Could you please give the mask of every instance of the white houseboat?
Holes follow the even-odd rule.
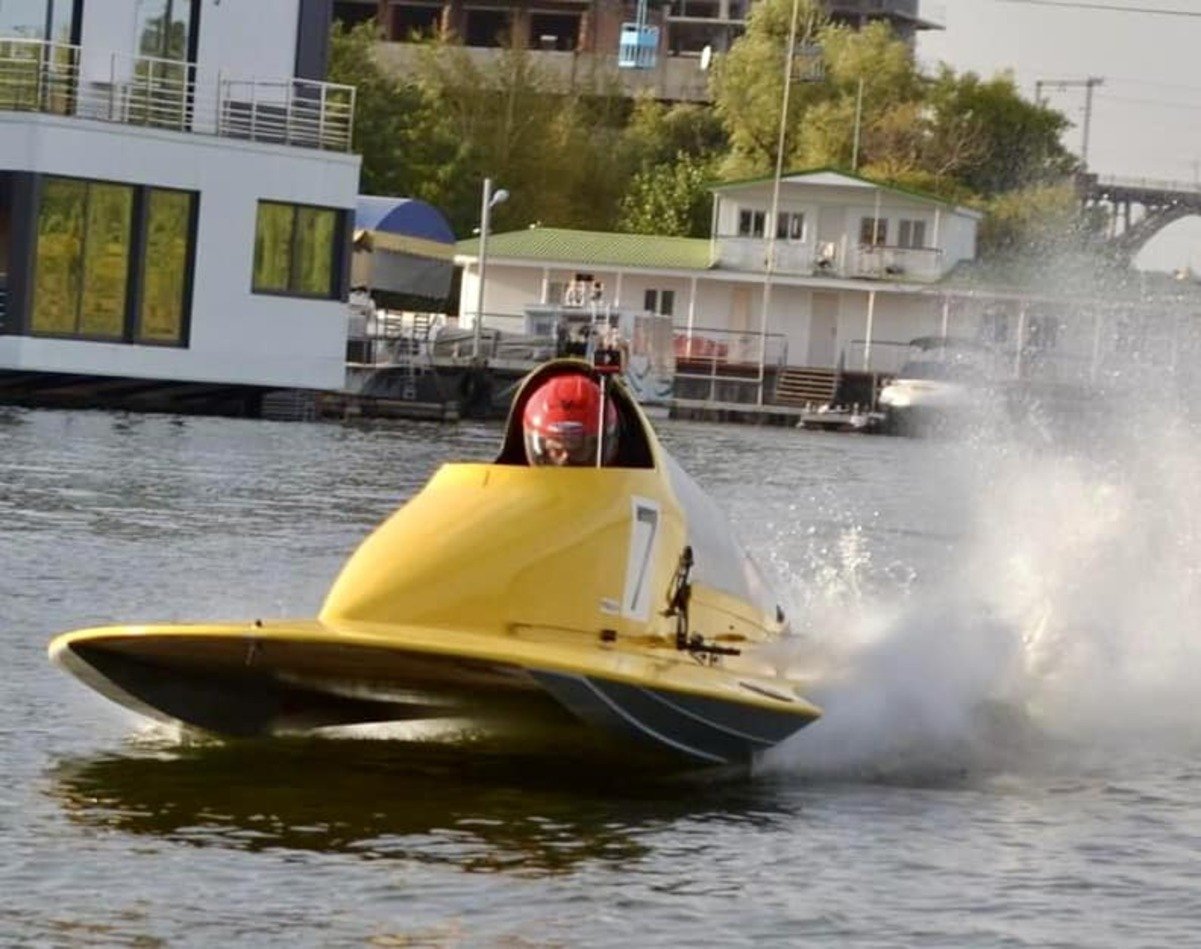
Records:
[[[351,236],[360,162],[350,151],[354,109],[354,88],[325,83],[331,0],[19,0],[0,4],[0,399],[48,404],[126,405],[188,410],[252,412],[267,390],[339,388],[343,386]]]
[[[740,402],[828,403],[840,377],[895,372],[910,338],[945,331],[948,301],[936,286],[959,264],[975,257],[978,212],[843,172],[823,169],[783,175],[774,220],[772,178],[722,184],[714,188],[713,228],[709,240],[536,228],[490,235],[482,308],[484,326],[522,331],[538,307],[568,301],[566,295],[583,280],[602,288],[609,305],[671,316],[675,325],[676,395]],[[464,269],[460,326],[475,321],[479,266],[477,240],[459,243],[457,261]]]

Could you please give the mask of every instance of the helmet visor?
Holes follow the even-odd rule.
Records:
[[[542,466],[587,466],[597,464],[597,444],[596,437],[587,433],[583,425],[577,422],[559,422],[547,427],[546,431],[526,430],[525,437],[527,456],[532,464]]]

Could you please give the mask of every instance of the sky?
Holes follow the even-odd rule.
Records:
[[[945,29],[923,33],[918,44],[918,59],[930,68],[941,62],[988,77],[1003,71],[1011,72],[1024,95],[1034,98],[1036,81],[1103,79],[1094,89],[1088,149],[1088,168],[1101,175],[1201,184],[1201,0],[922,0],[922,13],[944,24]],[[1188,218],[1162,231],[1135,261],[1143,269],[1170,270],[1188,266],[1201,275],[1201,218]],[[1077,156],[1082,152],[1086,92],[1082,86],[1043,89],[1044,98],[1073,122],[1063,142]]]

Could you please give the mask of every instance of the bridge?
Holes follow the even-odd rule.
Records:
[[[1076,181],[1077,191],[1084,208],[1104,208],[1109,218],[1108,246],[1121,261],[1129,265],[1140,251],[1159,231],[1178,220],[1193,215],[1201,216],[1201,183],[1080,174]]]

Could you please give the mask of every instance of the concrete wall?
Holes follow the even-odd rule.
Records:
[[[342,386],[347,310],[342,302],[251,294],[257,201],[267,199],[344,208],[353,213],[359,170],[358,156],[237,141],[28,113],[0,113],[0,169],[177,188],[200,192],[190,346],[185,349],[8,336],[0,338],[0,367],[6,368],[314,388]]]

